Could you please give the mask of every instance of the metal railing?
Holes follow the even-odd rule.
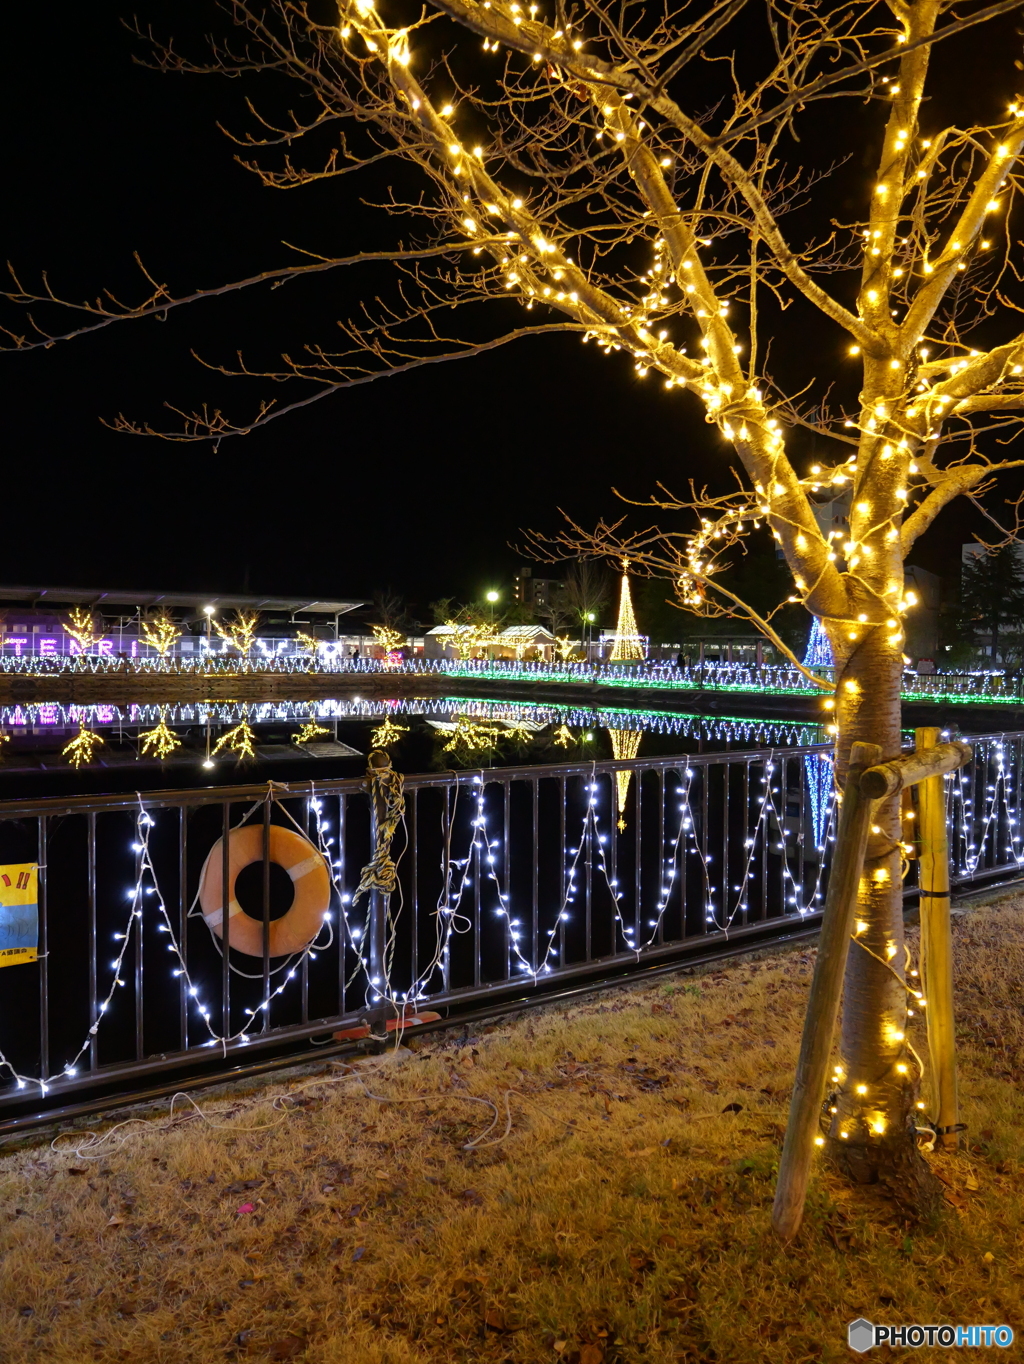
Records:
[[[324,1036],[374,1015],[520,996],[535,985],[717,950],[728,940],[796,931],[817,921],[827,872],[833,785],[830,752],[820,746],[417,775],[405,778],[406,816],[392,850],[399,867],[396,893],[352,899],[372,851],[371,809],[365,780],[349,780],[0,803],[0,877],[38,866],[38,961],[0,969],[0,1119],[24,1110],[27,1103],[67,1101],[116,1084],[121,1090],[198,1062]],[[200,877],[216,841],[243,823],[262,828],[264,856],[238,877],[235,894],[242,910],[268,926],[288,904],[291,882],[268,855],[272,827],[296,828],[324,851],[333,873],[329,919],[311,947],[284,960],[225,951],[196,905]],[[1017,873],[1024,862],[1017,811],[1024,733],[976,738],[974,763],[949,781],[954,885]],[[220,904],[230,945],[234,911]],[[230,886],[224,843],[223,886]]]

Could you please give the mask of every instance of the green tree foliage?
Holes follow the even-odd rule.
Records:
[[[1007,545],[971,559],[963,566],[961,583],[960,614],[963,624],[986,635],[986,643],[991,643],[992,661],[996,663],[1009,641],[1000,637],[1019,630],[1024,623],[1024,568],[1016,545]]]

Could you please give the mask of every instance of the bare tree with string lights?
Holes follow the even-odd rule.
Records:
[[[311,343],[269,366],[205,359],[214,371],[263,379],[271,392],[249,415],[175,409],[167,427],[119,417],[116,428],[193,442],[241,435],[342,390],[551,333],[565,333],[672,390],[703,413],[722,455],[721,485],[668,491],[692,472],[667,445],[665,487],[649,504],[655,527],[637,531],[615,522],[566,532],[566,549],[614,558],[671,580],[685,610],[748,618],[788,657],[767,613],[754,611],[729,589],[721,571],[749,535],[771,535],[789,566],[793,597],[822,622],[834,653],[837,774],[841,783],[856,739],[899,752],[905,556],[953,498],[981,499],[998,472],[1023,463],[1003,456],[1024,408],[1024,340],[1018,247],[1009,228],[1024,138],[1024,111],[1012,42],[996,41],[1021,1],[894,0],[819,7],[796,0],[771,0],[756,11],[742,0],[524,5],[506,0],[355,0],[337,8],[225,0],[232,27],[194,60],[170,42],[155,48],[161,70],[288,77],[296,84],[287,117],[249,103],[250,131],[234,134],[242,161],[269,187],[287,190],[365,170],[378,190],[381,236],[364,251],[339,257],[299,255],[254,277],[180,296],[147,269],[137,303],[104,295],[77,303],[15,277],[8,294],[25,319],[8,329],[11,347],[27,349],[230,293],[358,267],[392,272],[327,344]],[[906,1202],[926,1203],[934,1186],[915,1148],[916,1070],[906,1044],[899,802],[885,801],[876,813],[858,915],[866,926],[848,960],[842,1031],[842,1068],[828,1148],[857,1180],[886,1179]],[[832,157],[875,167],[858,182],[848,220],[829,220],[828,166],[807,167],[801,140],[828,122]],[[985,81],[935,82],[936,52],[956,55],[980,24],[989,24]],[[819,528],[813,498],[827,488],[851,490],[849,530],[839,541]],[[794,462],[805,430],[817,440],[818,463],[801,471]],[[1015,511],[992,542],[1016,531]]]

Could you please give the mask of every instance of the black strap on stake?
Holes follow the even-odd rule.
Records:
[[[934,891],[918,888],[917,887],[919,896],[923,897],[931,898],[950,899],[950,891]]]
[[[933,1126],[933,1129],[937,1136],[942,1136],[966,1131],[968,1126],[964,1123],[957,1123],[952,1125],[942,1126]]]

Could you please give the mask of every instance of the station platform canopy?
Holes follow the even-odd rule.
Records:
[[[222,610],[248,610],[293,616],[305,614],[339,617],[367,603],[363,600],[333,600],[305,597],[291,597],[242,594],[164,592],[144,590],[121,590],[52,586],[0,586],[0,603],[11,603],[39,610],[56,610],[77,605],[113,615],[127,608],[131,610],[162,608],[191,617],[204,616],[206,607]]]

